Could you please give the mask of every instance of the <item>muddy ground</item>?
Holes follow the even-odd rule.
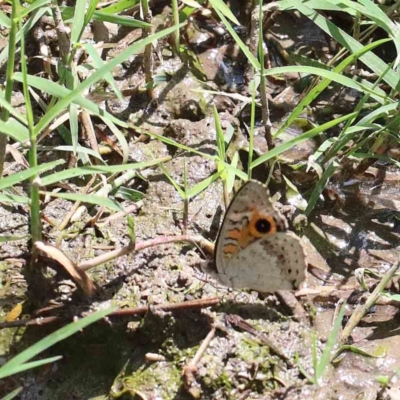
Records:
[[[174,303],[219,297],[219,304],[201,309],[184,309],[172,312],[152,310],[140,317],[115,317],[94,325],[53,347],[44,356],[63,355],[63,360],[0,382],[0,393],[4,395],[20,384],[24,388],[18,398],[26,400],[126,398],[151,399],[364,399],[400,399],[400,386],[396,378],[400,365],[400,347],[398,303],[376,305],[354,331],[349,342],[366,353],[344,352],[334,365],[329,364],[319,385],[311,383],[302,371],[313,374],[313,343],[319,358],[326,345],[339,300],[347,299],[345,323],[357,304],[366,298],[353,275],[356,268],[367,268],[381,274],[397,261],[400,233],[394,207],[388,207],[384,201],[398,191],[398,171],[376,164],[354,182],[345,185],[344,172],[334,179],[329,188],[336,196],[334,201],[320,202],[307,221],[298,217],[299,196],[289,197],[282,182],[285,175],[305,193],[316,177],[292,171],[290,165],[306,160],[321,144],[319,139],[307,141],[287,152],[271,186],[271,192],[283,194],[279,206],[307,247],[309,262],[321,271],[319,280],[310,273],[305,285],[296,296],[265,294],[249,291],[236,291],[220,285],[198,269],[200,264],[213,259],[188,242],[164,244],[127,255],[92,269],[88,272],[98,287],[92,299],[85,298],[62,271],[50,268],[47,277],[52,286],[41,298],[42,306],[61,305],[52,315],[75,314],[116,304],[121,307]],[[103,103],[109,112],[148,131],[169,137],[182,144],[213,156],[216,152],[216,135],[212,110],[214,104],[218,109],[224,131],[235,128],[228,153],[239,151],[241,167],[246,168],[248,141],[245,125],[249,123],[249,112],[244,103],[226,96],[211,94],[207,90],[245,93],[242,64],[232,62],[239,49],[223,42],[211,48],[195,48],[203,66],[202,81],[191,63],[169,55],[156,68],[156,74],[166,74],[171,78],[155,87],[156,104],[150,103],[145,93],[138,92],[124,101],[110,100]],[[105,223],[108,213],[93,227],[84,226],[99,208],[89,206],[61,234],[57,228],[74,203],[59,199],[43,199],[44,235],[48,242],[55,244],[76,263],[129,244],[128,225],[124,216]],[[145,194],[133,214],[137,241],[182,234],[184,205],[181,197],[160,168],[143,169],[127,186]],[[130,163],[159,157],[172,156],[164,166],[176,182],[183,183],[183,170],[186,163],[188,187],[192,187],[216,172],[215,162],[195,153],[182,151],[152,138],[139,137],[132,132],[129,138]],[[30,245],[27,239],[0,245],[0,318],[4,318],[15,305],[26,300],[27,287],[23,271]],[[189,202],[188,232],[215,241],[225,210],[221,182],[217,180]],[[65,323],[0,330],[0,362],[4,361]],[[279,82],[271,89],[273,126],[278,126],[286,115],[297,103],[299,95],[288,77],[285,83]],[[28,234],[28,211],[24,206],[0,205],[0,233],[20,236]],[[353,106],[358,93],[342,90],[339,99],[337,87],[331,86],[315,106],[315,121],[322,122],[326,115],[317,109],[329,106],[336,114]],[[143,78],[140,54],[114,71],[114,76],[123,91],[135,87]],[[307,19],[291,14],[285,26],[284,12],[274,26],[300,36],[299,29],[315,29]],[[185,375],[201,343],[215,328],[215,333],[201,358],[196,362],[193,376]],[[259,125],[256,131],[255,151],[261,155],[268,148]],[[315,53],[326,40],[320,31],[313,32],[314,42],[306,44]],[[268,164],[254,170],[254,178],[265,182],[269,173]],[[39,154],[42,162],[66,156],[60,152],[48,151]],[[8,155],[5,175],[23,168]],[[298,135],[309,128],[294,125],[281,140]],[[33,311],[26,302],[20,319],[29,319]],[[47,139],[47,145],[57,145],[61,140],[55,134]],[[130,207],[134,202],[121,200],[122,207]],[[282,36],[270,29],[269,38]],[[71,186],[78,188],[82,182],[70,181]],[[293,42],[301,49],[306,43]],[[122,40],[118,35],[110,40]]]

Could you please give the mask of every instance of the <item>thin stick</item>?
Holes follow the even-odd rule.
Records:
[[[204,299],[175,303],[168,303],[151,306],[143,306],[118,310],[108,315],[108,317],[116,317],[130,315],[128,316],[137,315],[143,315],[152,310],[157,310],[169,312],[190,309],[207,308],[219,304],[220,300],[219,298],[207,298],[209,299]],[[56,316],[51,316],[49,317],[42,317],[29,320],[20,320],[0,323],[0,329],[7,328],[11,328],[27,326],[36,326],[49,324],[54,322],[58,322],[67,319]]]
[[[85,271],[101,264],[105,263],[134,251],[139,251],[149,247],[176,242],[190,242],[196,244],[208,253],[212,254],[214,250],[214,244],[200,236],[184,235],[179,236],[164,236],[154,239],[142,242],[138,242],[134,245],[131,244],[122,248],[116,249],[108,253],[106,253],[92,259],[82,262],[79,266],[80,269]]]
[[[178,303],[168,303],[156,305],[148,306],[142,306],[130,308],[126,308],[118,310],[108,315],[108,317],[128,316],[137,315],[142,315],[152,310],[163,311],[167,312],[172,311],[176,311],[188,309],[207,308],[219,304],[220,300],[219,298],[205,298],[207,299],[202,299],[182,302]]]
[[[216,327],[214,326],[203,341],[200,346],[192,360],[188,364],[184,366],[183,371],[183,377],[186,388],[193,398],[198,398],[198,386],[195,375],[197,371],[197,365],[207,349],[214,338],[216,333]]]
[[[58,228],[58,229],[61,233],[60,234],[61,236],[62,232],[68,224],[71,218],[74,214],[81,204],[81,202],[77,201],[72,207],[70,211],[65,217]],[[84,188],[82,192],[82,194],[87,194],[90,188],[94,182],[96,178],[96,175],[93,175],[93,176],[88,183]]]
[[[346,342],[353,330],[358,324],[372,306],[376,303],[378,299],[381,295],[383,291],[398,269],[400,264],[397,262],[389,269],[375,289],[367,299],[365,304],[359,304],[356,308],[344,329],[341,338],[342,343]]]

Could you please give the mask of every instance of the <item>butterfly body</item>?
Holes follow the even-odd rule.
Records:
[[[305,254],[301,239],[288,230],[286,219],[282,216],[272,203],[267,188],[259,182],[248,180],[236,194],[227,211],[218,236],[215,252],[215,259],[216,277],[222,284],[236,289],[245,288],[251,289],[261,292],[271,292],[279,290],[294,290],[305,279],[306,265]]]

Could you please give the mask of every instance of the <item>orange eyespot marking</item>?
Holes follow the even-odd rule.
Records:
[[[229,230],[227,233],[227,238],[232,239],[234,239],[239,240],[241,237],[241,231],[239,229],[235,228],[236,229]]]
[[[267,215],[263,215],[255,212],[251,219],[249,223],[249,231],[252,236],[258,238],[262,237],[266,235],[270,235],[275,234],[277,229],[276,224],[274,220],[271,216]]]
[[[223,247],[223,253],[226,254],[231,254],[233,255],[237,253],[239,249],[238,248],[236,245],[232,244],[228,244]]]

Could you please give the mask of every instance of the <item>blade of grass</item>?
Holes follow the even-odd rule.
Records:
[[[62,356],[55,356],[53,357],[44,359],[36,361],[25,363],[13,368],[12,373],[9,375],[13,375],[24,371],[44,365],[57,361],[63,358]]]
[[[18,368],[37,355],[57,343],[80,331],[89,325],[103,318],[117,309],[115,306],[107,309],[95,312],[88,316],[73,322],[42,339],[13,358],[0,368],[0,379],[2,379],[13,374],[14,374],[15,368]]]
[[[355,115],[355,113],[351,113],[324,124],[316,127],[302,134],[297,137],[282,144],[269,151],[257,159],[252,162],[252,169],[259,165],[291,148],[295,145],[315,136],[326,130],[327,130],[340,123]]]
[[[101,11],[95,11],[92,18],[97,21],[108,22],[123,26],[135,28],[147,28],[152,26],[144,21],[137,20],[131,17],[127,16],[113,14],[105,13]],[[67,22],[73,17],[74,13],[74,7],[61,7],[63,18]]]
[[[64,98],[72,93],[72,91],[56,83],[43,78],[32,76],[28,76],[28,82],[30,86],[38,89],[42,92],[47,93],[53,96],[58,97]],[[88,99],[82,97],[78,97],[73,100],[74,104],[75,103],[98,115],[113,121],[116,125],[128,128],[132,125],[120,120],[109,113],[102,109],[96,104]],[[22,75],[18,72],[14,74],[14,79],[17,81],[22,81]]]
[[[30,237],[30,235],[18,236],[14,236],[11,235],[7,236],[0,236],[0,243],[11,242],[27,239],[31,238]]]
[[[21,34],[21,62],[20,60],[23,88],[23,92],[25,103],[26,114],[28,126],[30,147],[28,155],[29,159],[29,164],[32,169],[38,166],[37,147],[37,136],[34,131],[34,117],[33,112],[27,79],[28,72],[27,61],[25,55],[25,36]],[[35,182],[39,175],[34,175],[30,177],[30,231],[33,243],[36,241],[41,240],[42,234],[42,229],[40,213],[40,200],[38,187]],[[13,5],[17,11],[18,16],[21,12],[21,7],[20,0],[14,0]],[[19,28],[22,33],[23,30],[22,21],[20,18],[19,23]]]
[[[325,170],[321,177],[315,186],[313,191],[308,202],[308,203],[307,207],[305,211],[305,215],[308,216],[314,208],[316,203],[317,202],[319,197],[326,185],[328,181],[335,172],[339,166],[339,164],[334,161],[329,164],[329,165]]]
[[[186,193],[176,181],[169,173],[167,169],[165,168],[163,164],[159,164],[159,167],[163,172],[170,182],[174,187],[180,195],[183,200],[187,200]]]
[[[260,69],[260,64],[256,57],[254,57],[254,56],[248,48],[246,44],[242,41],[238,35],[227,20],[223,14],[218,8],[214,8],[216,12],[222,21],[233,38],[245,55],[248,60],[257,71],[261,70]]]
[[[99,69],[86,79],[69,94],[63,98],[43,116],[39,122],[35,127],[35,135],[37,135],[51,123],[65,108],[82,94],[84,90],[90,87],[103,78],[104,74],[108,73],[114,68],[118,66],[130,56],[152,42],[172,33],[177,27],[171,27],[143,39],[130,46],[118,56]],[[186,24],[182,24],[178,26],[181,27]]]
[[[83,26],[85,27],[86,26],[92,21],[93,16],[96,11],[96,8],[98,4],[99,0],[90,0],[89,5],[89,6],[85,15]]]
[[[99,116],[108,127],[111,131],[116,137],[120,145],[122,151],[123,157],[121,164],[125,164],[128,162],[129,156],[129,146],[127,141],[124,135],[113,122],[108,119],[107,117]]]
[[[48,7],[43,7],[33,14],[24,25],[22,30],[17,33],[15,43],[19,42],[21,38],[21,32],[25,35],[33,28],[41,17],[51,9]],[[19,18],[23,18],[24,14],[26,14],[28,9],[34,9],[39,8],[49,3],[49,0],[37,0],[32,6],[27,9],[24,9],[19,16]],[[3,49],[0,54],[0,65],[4,62],[8,56],[9,50],[9,42]],[[30,14],[33,11],[29,11]],[[14,51],[17,52],[17,50]]]
[[[153,160],[144,162],[121,165],[105,166],[94,166],[80,167],[62,171],[43,177],[41,181],[42,186],[47,186],[53,184],[62,180],[65,180],[79,176],[90,175],[97,173],[114,173],[125,172],[129,170],[136,169],[142,169],[155,166],[163,162],[169,161],[172,157],[164,157]]]
[[[265,76],[274,75],[278,75],[288,73],[302,73],[311,74],[327,78],[344,86],[350,88],[355,89],[363,93],[367,93],[371,95],[375,100],[382,104],[391,100],[383,90],[374,87],[374,85],[364,80],[359,82],[347,77],[332,71],[317,68],[310,66],[288,66],[286,67],[278,67],[269,69],[265,71]]]
[[[194,153],[200,155],[205,158],[218,162],[219,158],[215,156],[204,153],[197,150],[181,144],[177,142],[172,139],[143,130],[140,131],[140,132],[155,138],[166,144],[171,145],[180,149]],[[247,180],[247,174],[244,172],[224,162],[224,168],[232,171],[239,177],[243,180]]]
[[[248,163],[248,169],[247,173],[248,175],[248,179],[251,179],[252,173],[253,152],[254,144],[255,117],[255,113],[256,105],[255,99],[256,95],[257,87],[260,82],[256,83],[257,76],[256,78],[251,81],[253,82],[250,82],[249,88],[252,94],[251,110],[250,121],[249,140]]]
[[[38,146],[38,150],[41,151],[64,151],[70,153],[74,152],[73,151],[73,147],[71,146],[66,145],[62,146],[54,146],[56,147],[48,146]],[[99,154],[91,149],[80,146],[78,146],[77,149],[77,155],[79,156],[84,154],[85,155],[90,155],[96,158],[103,163],[105,163],[104,162]]]
[[[320,27],[323,31],[334,39],[344,47],[351,53],[354,53],[360,50],[363,46],[344,31],[318,13],[313,10],[300,1],[292,0],[286,0],[288,4],[295,8]],[[381,59],[373,53],[370,52],[360,57],[360,60],[368,66],[374,72],[379,76],[382,76],[388,69],[388,65]],[[397,73],[393,70],[389,70],[385,76],[385,80],[391,88],[399,92],[399,87],[400,85]]]
[[[78,201],[82,203],[87,203],[95,205],[98,205],[106,207],[111,210],[118,211],[116,212],[123,210],[120,204],[110,199],[93,195],[76,193],[60,193],[52,192],[40,191],[40,194],[47,195],[51,197],[62,198],[73,201]]]
[[[210,2],[214,9],[219,11],[221,13],[226,17],[231,20],[234,24],[239,25],[241,24],[239,22],[230,9],[222,0],[210,0]]]
[[[26,204],[30,205],[30,198],[16,195],[8,194],[0,194],[0,203],[15,203]]]
[[[88,43],[85,43],[84,47],[87,53],[88,53],[92,60],[92,64],[95,68],[96,69],[100,68],[105,64],[101,57],[99,55],[97,51],[92,44]],[[112,90],[120,101],[124,100],[123,99],[123,96],[121,92],[118,88],[110,71],[109,73],[105,74],[103,78],[105,79],[110,86]]]
[[[19,122],[15,120],[10,118],[6,122],[0,121],[0,128],[1,132],[0,135],[8,136],[15,140],[16,141],[21,143],[25,142],[29,140],[29,132],[27,128]]]
[[[11,105],[9,101],[5,100],[5,92],[1,91],[0,92],[0,107],[1,107],[7,110],[10,115],[23,124],[27,124],[26,116],[20,113]]]
[[[120,0],[104,8],[101,9],[102,13],[109,14],[113,14],[128,10],[129,9],[135,5],[139,4],[140,0]]]
[[[316,383],[320,383],[320,381],[324,374],[324,372],[330,360],[332,351],[334,347],[338,340],[339,333],[344,315],[346,307],[345,302],[341,307],[338,316],[335,321],[334,325],[330,334],[329,335],[327,342],[320,359],[317,368],[315,372]]]
[[[300,115],[302,111],[318,97],[320,93],[328,87],[331,82],[332,81],[326,78],[312,89],[300,102],[279,129],[274,135],[275,138],[288,127],[292,124],[295,119]],[[362,55],[372,50],[382,44],[387,42],[390,39],[383,39],[363,47],[361,50],[351,55],[342,61],[338,66],[334,68],[333,72],[340,74],[349,65],[354,62]]]
[[[11,22],[10,18],[8,18],[1,10],[0,13],[0,26],[7,28],[10,28],[11,26]]]
[[[208,187],[210,186],[210,184],[220,177],[223,172],[224,171],[218,171],[211,176],[205,179],[194,186],[187,191],[187,195],[189,199],[194,197],[196,196]]]
[[[387,272],[373,291],[364,303],[357,305],[356,309],[352,314],[344,329],[343,330],[341,338],[341,342],[344,343],[348,338],[351,334],[353,330],[358,324],[365,315],[370,308],[375,304],[377,300],[382,294],[385,288],[397,271],[399,267],[399,262],[396,262]]]
[[[75,4],[74,9],[73,21],[71,25],[71,39],[72,45],[76,45],[79,41],[83,32],[86,12],[86,8],[87,0],[76,0]]]
[[[23,387],[18,387],[1,399],[2,400],[11,400],[17,396],[23,389]]]

